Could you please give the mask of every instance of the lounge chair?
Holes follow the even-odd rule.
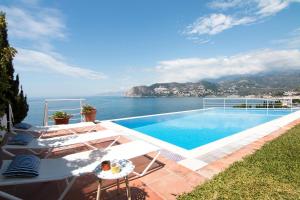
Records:
[[[143,141],[135,141],[111,147],[105,150],[94,150],[77,153],[68,155],[61,158],[53,159],[42,159],[40,164],[39,175],[33,178],[5,178],[2,174],[7,168],[12,160],[4,160],[0,172],[0,186],[27,184],[33,183],[54,181],[61,180],[66,180],[67,186],[58,199],[62,200],[69,190],[75,181],[77,177],[90,173],[92,173],[101,162],[101,161],[109,159],[130,159],[141,156],[145,155],[152,152],[158,152],[142,173],[135,172],[136,175],[141,176],[145,175],[151,166],[156,160],[160,153],[160,149],[152,144],[147,143]],[[7,193],[0,191],[0,196],[9,199],[20,199]]]
[[[90,148],[95,150],[97,148],[89,144],[88,142],[95,140],[103,139],[111,137],[117,137],[108,147],[112,146],[120,137],[120,133],[119,133],[115,131],[107,130],[102,130],[104,131],[91,132],[79,134],[69,135],[65,136],[42,139],[38,138],[38,139],[34,138],[26,145],[13,145],[7,144],[3,146],[2,147],[3,152],[10,156],[14,156],[16,155],[11,152],[11,150],[20,150],[20,149],[29,151],[36,155],[40,154],[43,150],[47,150],[47,153],[45,154],[45,158],[49,157],[51,154],[54,148],[56,148],[77,144],[83,144]]]
[[[84,132],[88,132],[92,131],[95,128],[96,124],[92,122],[83,122],[71,124],[58,125],[42,126],[36,126],[30,125],[30,128],[18,128],[13,125],[14,119],[11,105],[9,104],[8,122],[9,124],[10,131],[15,134],[17,134],[18,131],[23,132],[33,133],[37,133],[39,138],[41,138],[42,137],[44,133],[54,132],[64,130],[68,131],[71,135],[77,132],[73,129],[80,128],[90,128]],[[34,136],[35,136],[35,134],[31,134]]]

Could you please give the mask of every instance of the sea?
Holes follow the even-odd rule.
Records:
[[[136,98],[120,96],[94,96],[90,97],[82,97],[85,99],[82,103],[87,104],[94,106],[97,110],[97,120],[104,120],[121,118],[146,115],[180,111],[203,108],[203,99],[199,97],[154,97]],[[24,121],[25,122],[35,125],[43,125],[44,114],[45,98],[29,98],[28,101],[29,107],[29,111],[27,116]],[[56,110],[71,109],[66,111],[67,112],[73,115],[72,122],[80,121],[79,110],[72,110],[80,107],[79,101],[61,101],[55,102],[49,101],[48,106],[49,111],[48,116]],[[51,120],[49,118],[49,124],[51,124]]]

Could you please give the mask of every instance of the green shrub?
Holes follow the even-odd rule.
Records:
[[[63,119],[69,118],[73,117],[69,114],[65,112],[60,111],[56,111],[58,112],[53,113],[51,117],[53,119]]]
[[[92,112],[92,111],[96,109],[92,106],[87,104],[86,104],[82,106],[82,113],[84,114]]]

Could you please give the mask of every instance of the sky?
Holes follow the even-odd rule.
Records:
[[[10,45],[17,49],[18,53],[14,60],[14,66],[18,74],[24,90],[29,97],[84,96],[96,95],[102,93],[124,91],[135,85],[147,85],[159,82],[181,82],[196,81],[206,78],[216,78],[228,75],[253,74],[268,70],[285,69],[300,69],[300,0],[169,0],[126,0],[91,0],[87,1],[73,0],[0,0],[0,10],[6,12]]]

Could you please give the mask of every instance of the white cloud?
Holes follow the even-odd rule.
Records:
[[[286,8],[293,2],[300,2],[299,0],[214,0],[208,4],[210,8],[221,10],[227,10],[231,9],[233,12],[230,14],[217,13],[213,13],[209,15],[198,18],[195,22],[188,26],[187,26],[183,33],[189,36],[194,35],[214,35],[223,32],[223,31],[234,27],[240,25],[247,25],[256,22],[260,22],[267,17],[274,15]]]
[[[216,1],[211,1],[213,2],[208,3],[209,7],[216,9],[221,9],[225,10],[231,8],[239,6],[242,2],[243,4],[248,0],[214,0]]]
[[[287,7],[293,1],[289,0],[257,0],[257,14],[261,16],[261,17],[273,15],[279,12]]]
[[[197,81],[204,78],[216,78],[227,75],[235,75],[256,73],[268,70],[283,69],[300,69],[300,50],[276,50],[267,49],[226,57],[200,58],[191,58],[179,59],[164,61],[159,62],[158,66],[155,67],[156,71],[160,76],[158,81],[165,82],[170,82],[175,81],[180,82],[193,81]]]
[[[292,3],[295,2],[299,2],[299,0],[215,0],[207,4],[209,7],[215,9],[219,9],[226,10],[234,8],[240,8],[246,10],[251,14],[256,14],[262,16],[267,16],[275,14],[279,12],[287,7]]]
[[[0,10],[2,10],[6,13],[7,17],[9,34],[14,37],[21,39],[28,39],[36,41],[36,40],[41,41],[39,40],[49,41],[49,39],[65,38],[65,34],[66,28],[64,23],[63,23],[61,15],[59,11],[55,9],[41,8],[39,7],[33,10],[27,10],[14,6],[9,7],[0,5]]]
[[[219,33],[234,26],[240,25],[243,24],[248,24],[256,20],[254,19],[249,17],[239,18],[241,19],[221,14],[211,14],[210,16],[202,17],[195,21],[192,25],[188,26],[184,34],[191,35],[195,34],[199,35],[206,34],[210,35],[214,35]]]
[[[0,5],[0,10],[2,10],[6,13],[6,17],[8,24],[8,30],[9,36],[15,40],[21,40],[22,44],[26,44],[26,47],[18,48],[18,52],[14,61],[16,68],[20,71],[26,71],[47,73],[50,72],[58,74],[62,74],[68,76],[93,80],[97,80],[105,78],[104,74],[89,69],[72,65],[65,62],[63,56],[54,50],[53,40],[63,39],[67,39],[66,30],[66,26],[63,20],[63,17],[59,10],[51,8],[47,8],[39,6],[39,0],[22,0],[23,4],[18,5],[6,6]]]
[[[37,51],[20,48],[17,48],[18,53],[14,61],[16,68],[21,71],[42,71],[47,73],[52,72],[68,76],[87,79],[96,80],[107,78],[102,73],[94,71],[89,69],[76,66],[69,64],[62,60],[46,53],[41,52]]]

